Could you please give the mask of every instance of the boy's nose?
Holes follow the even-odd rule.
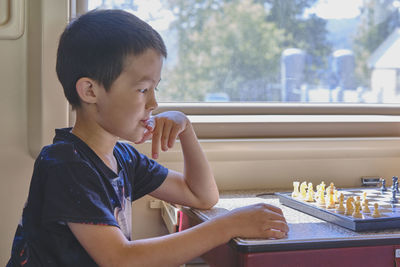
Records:
[[[155,109],[158,107],[158,104],[156,100],[155,95],[153,92],[149,97],[147,102],[146,105],[146,109],[154,110]]]

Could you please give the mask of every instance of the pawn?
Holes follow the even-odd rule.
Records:
[[[362,212],[366,213],[370,213],[370,210],[368,204],[368,199],[366,199],[363,201],[363,205]]]
[[[358,199],[355,203],[354,213],[353,211],[352,216],[355,218],[362,218],[362,215],[360,211],[361,205],[359,200]]]
[[[386,183],[385,179],[381,178],[381,186],[380,190],[383,192],[387,191],[386,184]]]
[[[344,196],[342,192],[339,197],[339,205],[336,210],[336,212],[340,214],[344,214],[345,212],[345,208],[343,204],[344,200]]]
[[[381,216],[381,215],[378,209],[379,209],[379,207],[378,203],[374,203],[374,211],[372,215],[372,217],[377,218]]]
[[[299,191],[299,184],[301,184],[297,181],[294,181],[293,183],[294,191],[292,192],[292,196],[293,198],[297,198],[298,197],[300,192]]]

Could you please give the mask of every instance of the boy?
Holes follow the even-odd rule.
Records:
[[[60,39],[57,57],[57,73],[66,97],[76,112],[76,122],[72,129],[57,129],[53,144],[43,148],[35,163],[28,199],[15,237],[9,266],[178,266],[236,236],[270,238],[283,238],[289,230],[281,211],[275,207],[261,204],[235,210],[225,215],[182,232],[156,238],[131,241],[131,202],[147,194],[170,202],[202,209],[211,208],[218,200],[218,191],[212,172],[188,118],[180,112],[167,112],[151,117],[151,113],[157,106],[155,90],[160,80],[163,60],[167,55],[165,46],[159,34],[147,24],[129,13],[117,10],[90,11],[68,25]],[[157,159],[160,150],[167,151],[179,136],[184,157],[184,174],[166,168],[136,151],[131,145],[117,141],[122,138],[138,144],[152,138],[152,158]]]

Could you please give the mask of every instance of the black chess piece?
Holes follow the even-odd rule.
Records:
[[[387,191],[386,184],[386,183],[385,179],[381,178],[381,186],[380,190],[383,192]]]
[[[396,197],[396,190],[392,190],[392,194],[391,203],[398,203],[398,199]]]
[[[395,184],[398,180],[398,177],[397,176],[393,176],[392,179],[392,188],[394,189],[395,188]]]

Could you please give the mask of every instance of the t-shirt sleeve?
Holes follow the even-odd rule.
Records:
[[[92,168],[84,162],[71,162],[67,163],[56,164],[48,168],[46,178],[44,182],[43,210],[42,219],[44,223],[53,222],[71,222],[93,224],[101,224],[118,226],[118,225],[112,213],[112,207],[103,182],[99,174]]]
[[[137,160],[135,162],[135,169],[133,177],[133,200],[136,200],[152,192],[156,189],[163,183],[166,178],[168,174],[168,169],[155,161],[140,153],[136,151],[135,152]]]

